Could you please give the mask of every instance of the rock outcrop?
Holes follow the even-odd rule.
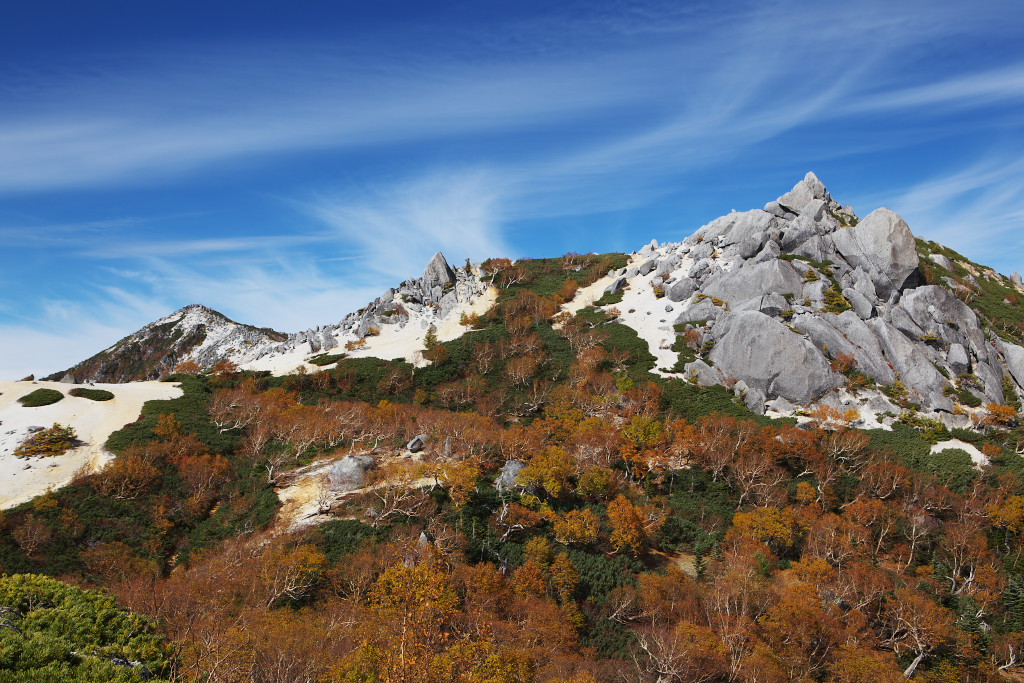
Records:
[[[841,377],[832,370],[829,363],[810,342],[778,321],[758,311],[742,311],[725,317],[717,331],[717,341],[710,355],[711,363],[727,376],[739,378],[749,387],[758,390],[763,396],[782,396],[803,405],[842,384]]]
[[[332,466],[327,474],[331,490],[338,493],[343,493],[363,487],[367,482],[368,473],[376,468],[376,461],[372,456],[364,455],[353,455],[344,457]]]
[[[899,216],[885,207],[874,211],[856,226],[840,229],[831,234],[831,241],[839,255],[854,268],[862,268],[871,278],[877,295],[884,300],[895,292],[902,291],[908,283],[908,279],[917,272],[919,261],[913,236],[907,223]]]
[[[615,307],[648,315],[668,310],[652,298],[655,284],[671,303],[672,319],[664,321],[663,332],[675,336],[671,323],[698,328],[706,354],[683,367],[683,376],[701,384],[728,384],[754,409],[763,411],[767,404],[805,406],[819,400],[838,404],[837,395],[850,380],[839,371],[860,373],[906,405],[949,416],[958,407],[954,397],[969,391],[982,401],[1002,402],[1015,396],[1004,396],[1004,378],[1011,379],[1015,394],[1024,394],[1024,349],[997,339],[984,331],[976,313],[943,284],[926,284],[916,241],[906,222],[890,209],[879,208],[860,221],[852,209],[835,201],[818,177],[810,173],[790,191],[760,209],[731,213],[707,224],[683,242],[645,246],[632,265],[614,274],[614,291],[624,291],[627,298]],[[622,321],[642,329],[646,319],[624,315]]]
[[[428,264],[421,278],[407,280],[392,288],[360,310],[346,316],[337,323],[289,336],[286,342],[270,349],[268,353],[284,353],[307,346],[311,353],[332,351],[342,345],[342,339],[359,339],[378,334],[385,326],[394,325],[404,327],[414,321],[425,328],[448,315],[454,310],[484,293],[490,285],[479,280],[473,268],[452,269],[442,253],[438,252]]]
[[[389,289],[365,307],[342,318],[339,322],[288,334],[236,323],[220,313],[199,305],[187,306],[143,328],[69,370],[56,373],[48,378],[72,383],[95,382],[124,382],[158,378],[170,373],[182,361],[193,361],[206,370],[224,359],[242,365],[280,356],[294,359],[295,366],[310,355],[330,352],[352,341],[377,334],[387,326],[404,327],[412,323],[425,330],[484,293],[490,285],[479,280],[475,270],[468,264],[464,269],[452,269],[439,251],[429,262],[422,277],[404,281],[396,288]]]

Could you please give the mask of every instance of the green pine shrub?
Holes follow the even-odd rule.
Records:
[[[69,395],[76,397],[84,398],[95,401],[107,401],[114,398],[114,394],[110,391],[98,389],[91,389],[78,387],[70,391]]]
[[[63,399],[64,395],[59,391],[47,388],[39,388],[17,400],[25,407],[40,407],[53,404]]]

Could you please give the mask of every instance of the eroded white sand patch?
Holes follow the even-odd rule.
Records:
[[[959,449],[968,453],[971,457],[972,461],[976,467],[980,468],[989,464],[989,459],[977,448],[973,445],[958,439],[954,439],[933,444],[930,453],[935,454],[947,449]]]
[[[49,489],[67,485],[80,468],[87,466],[94,471],[102,468],[113,457],[102,447],[109,435],[137,419],[145,401],[175,398],[183,394],[178,384],[152,381],[122,384],[97,384],[86,387],[110,391],[115,397],[108,401],[96,401],[67,395],[76,385],[39,381],[35,382],[0,382],[0,509],[11,507],[43,493]],[[73,427],[82,445],[61,456],[38,458],[17,458],[12,453],[29,435],[31,427],[49,428],[55,423]],[[33,408],[23,407],[17,399],[39,388],[60,390],[66,397],[55,404]]]

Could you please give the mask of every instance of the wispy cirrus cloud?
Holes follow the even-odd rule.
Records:
[[[264,183],[223,212],[254,199],[292,208],[294,215],[276,224],[280,212],[253,226],[221,228],[215,216],[183,228],[148,217],[120,218],[114,201],[100,203],[112,221],[0,221],[0,240],[66,272],[92,268],[93,277],[68,279],[67,290],[25,294],[0,334],[67,335],[86,346],[106,334],[105,344],[180,305],[201,301],[242,321],[292,330],[333,321],[404,278],[416,276],[436,250],[453,260],[601,248],[609,237],[592,227],[591,216],[637,208],[677,206],[707,195],[709,215],[680,214],[680,225],[764,203],[763,185],[784,191],[808,169],[849,167],[870,170],[898,160],[911,145],[942,144],[965,133],[965,117],[994,110],[988,135],[1020,139],[1011,111],[1024,100],[1024,65],[1017,57],[981,59],[964,46],[953,70],[934,60],[934,45],[988,44],[1018,31],[1002,18],[1016,6],[1000,0],[964,7],[913,1],[898,8],[872,0],[851,7],[804,2],[733,3],[579,2],[503,25],[405,26],[391,34],[349,35],[345,41],[173,46],[118,52],[62,68],[10,71],[0,78],[0,196],[10,199],[103,193],[153,192],[167,186],[189,210],[193,193],[207,195],[257,175]],[[985,252],[969,238],[1003,245],[996,257],[1021,252],[1016,234],[1024,169],[1010,154],[994,154],[955,172],[921,168],[889,193],[867,185],[836,191],[866,211],[883,202],[905,213],[916,231],[980,256]],[[957,232],[964,224],[978,227],[972,238]],[[633,223],[637,244],[651,238]],[[47,336],[32,348],[49,349]]]
[[[436,251],[442,251],[458,265],[457,260],[467,258],[474,260],[509,254],[510,248],[503,234],[504,210],[503,202],[514,197],[515,181],[484,170],[468,169],[455,172],[432,172],[427,175],[387,185],[334,194],[321,194],[299,206],[317,220],[329,227],[338,242],[349,245],[364,258],[359,265],[364,272],[373,272],[377,278],[416,277]]]
[[[1019,238],[1020,229],[1024,222],[1024,157],[1019,150],[1000,150],[983,156],[964,167],[935,174],[919,183],[893,192],[865,197],[864,202],[872,206],[884,205],[902,214],[914,232],[940,242],[984,263],[1008,270],[1024,270],[1024,241]]]
[[[285,249],[293,249],[333,241],[334,236],[327,234],[258,235],[201,239],[157,240],[142,240],[125,243],[107,244],[87,248],[80,251],[79,255],[90,258],[116,259],[147,258],[157,253],[165,258],[206,256],[216,254],[238,254]]]
[[[87,70],[69,68],[37,75],[38,86],[20,86],[0,114],[0,193],[36,192],[64,188],[143,184],[214,166],[267,157],[276,153],[328,149],[339,150],[495,134],[528,136],[540,128],[570,126],[557,145],[598,167],[600,155],[623,151],[624,163],[648,161],[652,150],[700,145],[697,154],[676,154],[695,164],[708,157],[715,143],[747,144],[810,119],[950,101],[959,87],[961,106],[977,106],[981,98],[1020,96],[1019,73],[1005,68],[933,84],[894,84],[878,93],[879,78],[889,83],[893,58],[908,50],[970,29],[962,13],[933,7],[923,14],[843,9],[807,12],[773,3],[752,9],[743,5],[682,12],[655,6],[584,12],[578,24],[583,38],[565,36],[564,20],[522,25],[513,48],[503,44],[515,31],[471,38],[454,33],[450,53],[427,52],[416,57],[364,41],[347,47],[286,44],[190,49],[107,61]],[[543,152],[534,142],[522,151],[528,156]],[[995,13],[979,10],[978,24]],[[459,50],[476,50],[471,60]],[[33,84],[23,73],[18,82]]]

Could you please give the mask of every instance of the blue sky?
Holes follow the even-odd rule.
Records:
[[[0,379],[67,368],[146,323],[189,303],[204,303],[240,321],[292,331],[335,321],[405,277],[417,275],[437,249],[459,264],[466,258],[551,256],[573,251],[633,250],[652,239],[679,240],[722,213],[764,206],[811,170],[862,216],[884,204],[905,216],[916,234],[940,241],[1005,273],[1024,269],[1024,14],[1018,2],[573,2],[415,2],[197,3],[35,2],[7,6],[0,34]]]

